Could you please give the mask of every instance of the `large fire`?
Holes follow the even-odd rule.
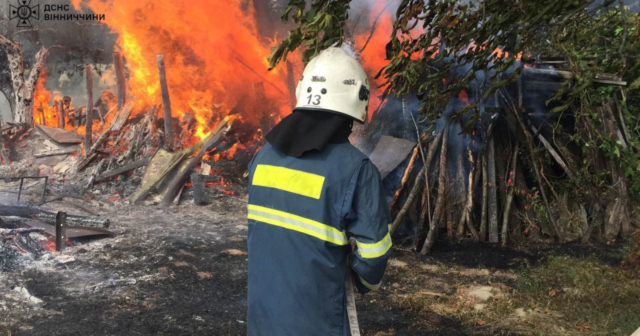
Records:
[[[106,23],[119,37],[117,49],[123,54],[130,72],[127,86],[128,94],[136,99],[136,112],[145,111],[148,106],[161,103],[157,64],[157,54],[164,54],[168,85],[171,97],[172,116],[182,118],[192,113],[197,123],[195,136],[202,139],[213,126],[211,122],[222,117],[241,101],[255,95],[252,89],[252,83],[268,81],[264,86],[267,97],[279,101],[277,113],[287,113],[288,101],[286,79],[286,69],[267,72],[269,48],[257,31],[252,7],[243,7],[243,2],[222,0],[213,1],[205,0],[178,2],[170,0],[145,0],[141,1],[115,0],[107,1],[93,0],[82,2],[75,0],[73,5],[80,10],[84,5],[97,13],[105,13]],[[245,121],[251,122],[253,111],[241,111]]]
[[[157,54],[164,54],[167,81],[171,99],[172,117],[178,119],[184,130],[179,134],[182,146],[193,144],[205,137],[218,121],[237,106],[244,107],[239,111],[243,121],[253,126],[260,139],[265,116],[273,120],[272,125],[290,112],[291,106],[289,90],[296,89],[288,80],[298,81],[303,66],[296,55],[288,59],[293,63],[294,74],[288,78],[286,66],[282,65],[271,71],[267,71],[270,48],[279,40],[278,36],[266,36],[258,31],[254,9],[243,0],[196,0],[187,2],[168,0],[72,0],[75,9],[105,14],[105,23],[118,36],[116,50],[124,56],[127,70],[127,100],[135,103],[133,114],[146,113],[152,105],[160,106],[162,102],[157,63]],[[377,1],[370,9],[367,18],[363,18],[355,36],[356,51],[367,45],[361,56],[363,65],[371,78],[371,99],[369,111],[374,111],[380,103],[378,87],[383,79],[374,80],[373,76],[386,64],[384,48],[394,25],[391,12],[384,9],[385,1]],[[54,127],[58,126],[58,104],[51,104],[60,99],[64,92],[49,93],[44,86],[44,72],[36,90],[34,122]],[[84,134],[84,125],[76,126],[67,123],[66,129],[77,129],[80,134]],[[103,77],[106,82],[114,83],[105,77],[113,77],[113,71],[108,71]],[[103,127],[100,123],[94,122],[94,134]],[[158,117],[163,118],[162,109],[157,109]],[[191,125],[193,130],[185,132],[184,127]],[[100,92],[94,92],[94,99],[99,98]],[[376,26],[372,33],[370,28],[375,21]],[[265,88],[257,93],[256,88]]]

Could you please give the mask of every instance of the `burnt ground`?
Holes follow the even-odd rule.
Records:
[[[206,207],[185,205],[162,208],[151,206],[115,206],[102,209],[103,216],[111,218],[115,237],[84,242],[59,253],[54,253],[52,258],[35,261],[20,269],[0,274],[0,335],[51,336],[66,335],[245,335],[246,277],[246,232],[245,201],[240,197],[230,196],[215,200],[213,204]],[[441,242],[433,255],[423,257],[411,251],[396,251],[380,291],[359,297],[357,302],[363,335],[459,336],[466,335],[520,335],[510,329],[484,322],[478,306],[479,300],[471,294],[476,287],[489,287],[494,295],[488,304],[512,291],[521,268],[542,262],[550,251],[517,251],[481,244]],[[591,250],[574,252],[580,249],[569,245],[553,253],[575,253],[594,254]],[[16,286],[26,288],[29,294],[15,291]]]

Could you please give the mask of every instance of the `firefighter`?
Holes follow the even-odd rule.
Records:
[[[275,126],[266,136],[267,142],[249,164],[248,227],[248,336],[350,336],[346,304],[345,275],[351,275],[358,291],[363,294],[379,288],[391,250],[389,227],[391,217],[383,194],[380,175],[377,169],[366,156],[348,142],[353,122],[365,123],[369,99],[369,82],[363,69],[354,57],[341,48],[329,48],[310,60],[296,89],[297,103],[292,113]]]

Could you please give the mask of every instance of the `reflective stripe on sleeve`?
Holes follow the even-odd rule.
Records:
[[[363,258],[377,258],[383,256],[392,246],[392,242],[389,232],[383,239],[378,242],[370,244],[360,242],[356,240],[358,248],[358,254]]]
[[[360,282],[367,288],[370,290],[375,291],[379,289],[381,285],[381,282],[377,284],[371,284],[366,281],[362,276],[358,275],[359,277]]]
[[[324,176],[287,168],[269,165],[259,164],[255,170],[251,184],[257,186],[277,189],[316,199],[320,199],[325,178]]]
[[[299,216],[273,209],[250,204],[248,207],[248,218],[257,221],[268,224],[303,233],[328,242],[338,245],[347,245],[348,241],[345,233],[327,225]]]

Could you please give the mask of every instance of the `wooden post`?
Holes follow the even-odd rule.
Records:
[[[495,149],[493,136],[491,136],[488,141],[487,160],[487,173],[488,193],[488,205],[489,243],[499,243],[498,228],[498,216],[497,193],[495,158]]]
[[[65,113],[63,99],[60,99],[58,109],[59,109],[58,114],[59,115],[58,126],[59,128],[64,129],[65,127],[65,122],[64,117],[65,119]]]
[[[297,85],[296,80],[295,82],[294,71],[293,66],[291,62],[286,62],[287,76],[287,83],[289,92],[290,100],[290,105],[292,109],[295,108],[297,102],[297,98],[296,97],[295,92]]]
[[[124,74],[123,61],[122,55],[118,52],[113,52],[114,64],[114,68],[116,73],[117,95],[117,110],[121,110],[124,105],[126,101],[126,86]]]
[[[47,126],[46,123],[45,113],[44,110],[43,104],[41,101],[39,111],[40,111],[42,124],[43,126]]]
[[[88,152],[92,145],[92,132],[93,110],[93,78],[92,74],[91,65],[87,63],[86,68],[86,77],[87,99],[87,103],[85,111],[85,126],[86,124],[84,144],[85,152]]]
[[[166,74],[165,69],[164,58],[163,54],[157,54],[157,60],[159,75],[162,97],[164,112],[165,138],[165,143],[169,146],[167,147],[172,147],[173,140],[172,138],[171,115],[171,106],[169,93],[167,84],[166,79]]]
[[[58,212],[55,219],[56,226],[55,249],[58,252],[64,250],[66,246],[66,222],[67,216],[66,212]]]

